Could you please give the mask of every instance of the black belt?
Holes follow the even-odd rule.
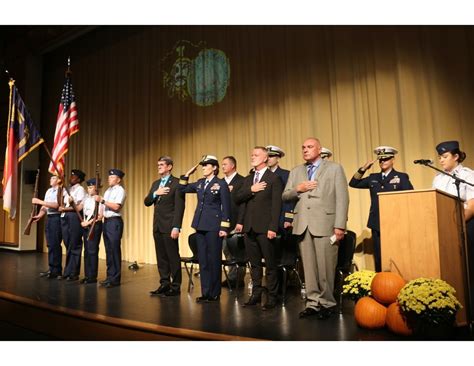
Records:
[[[115,216],[108,218],[104,218],[104,222],[106,222],[110,220],[118,219],[122,220],[122,217],[120,216]]]

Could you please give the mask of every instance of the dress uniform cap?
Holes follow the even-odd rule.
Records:
[[[124,172],[119,169],[113,168],[111,169],[109,169],[109,175],[115,175],[119,177],[120,178],[124,178],[122,177],[126,174]]]
[[[388,146],[380,146],[374,149],[374,153],[377,154],[377,158],[379,159],[390,158],[394,157],[394,155],[398,153],[398,150],[392,147]]]
[[[321,152],[320,154],[322,158],[328,158],[332,156],[333,155],[332,151],[327,148],[323,147],[321,148]]]
[[[74,175],[78,177],[83,181],[84,180],[86,175],[83,171],[76,169],[72,169],[71,171],[71,175]]]
[[[87,179],[86,184],[88,186],[97,186],[96,182],[96,178],[92,178],[88,180]],[[99,179],[99,183],[100,185],[100,181]]]
[[[202,159],[199,164],[202,165],[212,164],[213,165],[218,166],[219,164],[217,157],[216,157],[212,155],[204,155]]]
[[[268,145],[266,147],[269,156],[275,156],[284,157],[285,155],[284,151],[280,148],[277,146],[272,145]]]
[[[459,142],[457,141],[444,141],[446,142],[442,142],[436,146],[436,149],[439,155],[441,155],[447,152],[449,152],[459,149]]]

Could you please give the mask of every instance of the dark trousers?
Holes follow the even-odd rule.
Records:
[[[170,286],[173,290],[180,290],[182,277],[181,276],[181,269],[178,239],[173,239],[170,237],[170,233],[161,233],[155,230],[153,234],[155,243],[155,248],[157,259],[157,264],[160,277],[160,284],[166,287]]]
[[[221,267],[222,263],[221,259],[222,245],[222,238],[219,237],[218,232],[210,231],[196,231],[196,237],[200,270],[201,290],[203,296],[215,297],[221,295]]]
[[[103,235],[106,253],[107,275],[107,280],[115,284],[119,284],[121,280],[121,240],[123,232],[123,221],[121,217],[111,217],[113,218],[104,219],[103,230]]]
[[[62,239],[61,224],[60,214],[55,214],[53,215],[48,215],[47,218],[45,232],[47,242],[48,252],[48,256],[49,270],[51,273],[61,275],[62,273],[62,252],[61,243]]]
[[[380,235],[380,231],[372,229],[372,239],[374,250],[375,269],[376,273],[381,271],[381,248]]]
[[[245,234],[245,242],[246,250],[251,266],[251,270],[250,270],[253,286],[253,295],[260,296],[263,290],[262,284],[263,272],[262,258],[266,259],[265,260],[266,273],[267,281],[266,281],[269,297],[276,298],[278,290],[277,267],[274,240],[268,240],[266,232],[265,234],[261,234],[251,231]]]
[[[66,263],[64,271],[64,276],[78,276],[80,272],[83,241],[82,240],[83,230],[78,216],[76,212],[67,212],[64,217],[61,218],[62,235],[67,249],[66,259]]]
[[[87,239],[90,231],[90,227],[84,228],[83,238],[84,242],[84,274],[86,278],[93,279],[97,279],[98,269],[98,263],[99,245],[102,232],[103,226],[102,222],[97,221],[94,227],[94,234],[92,239],[90,240]]]

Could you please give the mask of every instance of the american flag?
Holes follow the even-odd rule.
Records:
[[[54,144],[52,152],[52,161],[49,166],[49,171],[54,174],[64,175],[64,156],[67,152],[69,139],[72,135],[79,131],[79,123],[77,115],[77,107],[75,102],[75,98],[70,77],[70,72],[66,73],[66,78],[62,92],[61,101],[60,101],[54,140]],[[53,160],[58,171],[56,171]]]
[[[14,80],[10,80],[10,95],[8,125],[7,136],[7,144],[5,156],[3,179],[2,178],[3,194],[3,209],[8,212],[11,219],[14,219],[16,215],[18,179],[18,163],[24,159],[27,155],[44,141],[40,134],[29,113],[27,108],[14,84]]]

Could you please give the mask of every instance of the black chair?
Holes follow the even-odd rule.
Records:
[[[238,298],[239,286],[240,282],[244,280],[244,278],[240,278],[240,273],[239,269],[242,268],[246,269],[248,261],[245,250],[244,235],[240,233],[234,233],[226,238],[227,243],[227,247],[233,259],[230,260],[226,259],[222,260],[222,266],[228,287],[231,293],[234,290],[231,285],[228,275],[227,267],[235,267],[237,271],[236,288],[235,286],[236,294],[236,299]],[[245,277],[245,271],[244,274]]]
[[[191,287],[195,287],[192,279],[193,275],[193,271],[194,265],[199,264],[198,257],[197,244],[196,237],[196,233],[192,233],[188,238],[188,244],[192,252],[193,256],[191,257],[181,257],[180,260],[184,265],[188,276],[189,281],[188,282],[188,292],[190,291]],[[190,266],[188,269],[188,265]]]
[[[285,306],[287,298],[286,293],[287,291],[289,275],[294,274],[298,282],[300,289],[304,286],[299,274],[299,265],[300,263],[298,253],[298,247],[297,240],[296,236],[289,234],[283,241],[281,237],[277,237],[278,242],[277,246],[278,250],[277,259],[278,257],[278,264],[277,266],[280,271],[282,271],[281,286],[282,302],[282,306]]]
[[[338,260],[336,268],[336,283],[338,284],[337,289],[337,294],[339,297],[339,313],[342,314],[343,291],[343,287],[344,279],[349,274],[353,273],[354,267],[357,271],[359,269],[353,259],[356,246],[356,234],[352,231],[346,231],[344,239],[339,243],[338,256]]]

